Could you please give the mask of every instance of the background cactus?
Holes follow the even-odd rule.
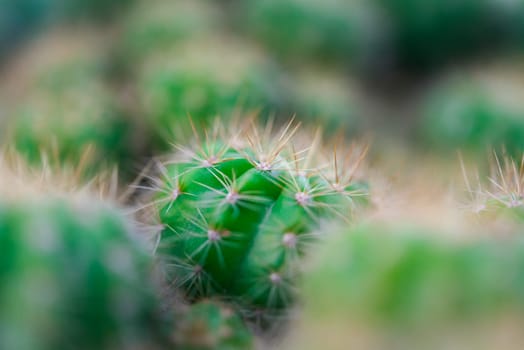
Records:
[[[220,36],[215,36],[197,40],[187,41],[172,48],[170,52],[164,52],[149,57],[138,77],[136,84],[137,93],[145,114],[151,123],[158,136],[156,139],[164,149],[177,135],[174,131],[187,122],[189,116],[199,125],[209,125],[216,116],[227,116],[242,111],[263,110],[267,112],[277,110],[282,98],[277,82],[279,78],[276,69],[259,50],[241,41],[228,39]]]
[[[512,154],[520,154],[524,148],[524,128],[523,107],[521,95],[522,87],[518,80],[521,75],[520,69],[516,67],[504,70],[496,67],[488,69],[477,69],[467,73],[453,76],[442,84],[430,92],[423,104],[423,119],[421,119],[421,137],[430,145],[444,150],[459,149],[473,153],[483,153],[492,148],[498,150],[504,148]],[[506,94],[508,87],[513,93]]]
[[[164,228],[159,238],[157,253],[164,261],[168,281],[182,288],[190,299],[219,296],[235,305],[248,318],[262,322],[260,326],[265,327],[269,318],[283,316],[295,297],[294,287],[300,273],[302,257],[310,244],[314,242],[317,231],[324,220],[349,219],[357,197],[366,194],[353,188],[353,173],[324,173],[322,169],[316,167],[314,149],[307,155],[303,152],[288,152],[292,148],[290,140],[294,130],[289,123],[274,139],[268,139],[271,130],[260,131],[255,128],[236,134],[209,132],[205,140],[196,142],[196,147],[182,152],[186,157],[180,160],[177,154],[161,164],[160,176],[155,182],[154,197],[159,219]],[[354,171],[362,157],[351,158]]]
[[[233,309],[219,303],[211,301],[203,301],[189,307],[188,310],[183,311],[176,319],[180,320],[177,324],[177,329],[175,335],[175,344],[182,349],[187,350],[248,350],[253,348],[253,339],[251,334],[244,324],[241,318],[237,315]]]
[[[52,176],[50,169],[32,172],[19,162],[12,163],[0,155],[0,286],[0,347],[7,349],[156,349],[167,344],[166,327],[163,323],[152,277],[152,259],[150,253],[118,210],[94,197],[89,187],[69,188],[76,181]]]
[[[290,59],[295,57],[343,62],[356,61],[364,55],[366,49],[371,46],[369,41],[374,41],[374,28],[380,27],[380,22],[376,22],[375,14],[368,3],[357,0],[346,2],[337,0],[320,2],[309,0],[285,0],[281,1],[269,0],[250,0],[244,2],[240,1],[237,10],[237,14],[246,31],[258,39],[279,56]]]
[[[301,344],[306,348],[318,348],[322,333],[331,325],[337,329],[330,334],[336,334],[329,349],[345,349],[350,344],[359,344],[360,348],[373,348],[404,349],[408,348],[443,349],[451,343],[461,349],[479,348],[489,349],[495,346],[500,323],[522,325],[523,280],[522,271],[524,262],[522,258],[523,240],[519,237],[505,241],[488,238],[462,242],[446,240],[422,227],[395,225],[367,224],[334,237],[322,249],[310,274],[304,278],[306,295],[303,328],[298,332],[295,347]],[[507,337],[516,336],[514,344],[522,344],[522,337],[506,327]],[[362,340],[368,336],[373,340]],[[329,283],[331,288],[323,287]],[[484,322],[489,325],[487,330]]]
[[[141,143],[129,142],[133,125],[122,115],[105,79],[103,55],[97,52],[97,47],[105,45],[91,33],[78,33],[71,29],[70,33],[53,33],[37,42],[26,50],[25,58],[11,67],[11,74],[6,77],[11,83],[8,88],[2,91],[0,97],[6,107],[5,114],[0,117],[5,125],[0,136],[9,139],[17,150],[32,161],[38,163],[42,152],[53,155],[58,161],[71,160],[78,160],[84,149],[89,145],[95,146],[95,160],[111,163],[118,161],[126,163],[132,153],[136,151]],[[23,79],[18,75],[23,70]]]

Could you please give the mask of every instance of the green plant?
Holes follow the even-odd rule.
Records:
[[[168,320],[161,315],[153,280],[151,254],[119,210],[93,196],[89,186],[79,187],[75,179],[52,173],[51,169],[37,171],[0,156],[0,348],[45,350],[50,349],[150,349],[163,348],[168,342],[167,330]]]
[[[152,1],[140,1],[124,17],[120,36],[119,53],[124,64],[139,65],[150,55],[172,48],[176,44],[201,35],[206,35],[214,31],[223,29],[223,20],[218,5],[211,0],[180,0],[176,1],[162,0],[154,0]]]
[[[21,67],[13,67],[13,97],[9,94],[5,94],[6,118],[6,126],[2,132],[17,150],[33,162],[38,163],[42,153],[51,154],[57,161],[72,160],[77,161],[87,146],[94,146],[94,158],[98,161],[107,161],[111,163],[118,161],[126,162],[134,150],[136,144],[129,142],[132,123],[121,114],[110,89],[105,82],[104,62],[97,52],[100,43],[87,33],[77,33],[73,31],[67,34],[53,33],[33,45],[19,60]]]
[[[416,348],[439,349],[446,348],[446,344],[463,345],[470,349],[475,344],[484,349],[491,348],[478,339],[493,339],[503,319],[520,325],[524,320],[518,317],[524,305],[524,277],[522,273],[524,241],[520,238],[505,240],[498,240],[491,238],[477,238],[472,241],[453,241],[421,226],[390,224],[366,224],[334,236],[320,250],[313,268],[304,278],[305,309],[303,322],[305,329],[299,330],[298,336],[308,334],[304,343],[313,349],[318,343],[314,339],[323,339],[322,332],[328,330],[331,325],[339,330],[346,329],[346,333],[337,333],[338,344],[355,344],[354,336],[370,334],[394,349]]]
[[[241,22],[252,34],[272,50],[283,57],[300,58],[306,57],[314,59],[348,61],[361,57],[365,48],[364,43],[369,47],[372,36],[371,28],[379,23],[375,22],[374,13],[366,2],[357,1],[343,2],[334,0],[320,2],[309,0],[250,0],[242,3],[238,14],[242,15]]]
[[[503,3],[490,0],[464,0],[460,1],[446,0],[430,0],[422,2],[415,0],[378,0],[386,16],[385,21],[389,22],[393,52],[398,64],[407,69],[420,70],[437,67],[443,64],[452,63],[461,58],[468,57],[486,52],[491,52],[495,49],[518,48],[521,44],[522,29],[520,25],[524,9],[521,2]]]
[[[247,350],[253,348],[252,336],[240,317],[230,308],[217,302],[209,301],[202,301],[189,307],[182,311],[176,319],[180,320],[177,324],[177,329],[175,333],[175,344],[179,347],[186,350]]]
[[[471,78],[457,77],[448,80],[429,93],[423,104],[420,136],[427,144],[442,150],[459,149],[471,153],[484,153],[488,149],[497,149],[504,148],[511,154],[519,154],[524,148],[524,109],[518,94],[504,92],[520,90],[518,83],[513,77],[501,78],[509,74],[501,71],[499,76],[485,73],[472,74]],[[518,71],[511,74],[518,76]]]
[[[263,111],[268,112],[276,111],[282,103],[282,95],[278,82],[278,72],[268,59],[257,49],[241,41],[228,39],[221,36],[214,36],[178,44],[169,51],[150,56],[140,72],[136,82],[137,93],[145,115],[155,131],[158,148],[166,149],[173,140],[178,142],[183,141],[174,131],[186,124],[190,116],[199,127],[206,127],[217,116],[233,115],[237,112]]]
[[[294,153],[291,138],[296,129],[289,124],[277,136],[271,138],[271,127],[261,131],[252,124],[249,129],[238,126],[227,126],[229,133],[214,128],[205,134],[205,139],[197,138],[194,148],[185,149],[161,163],[159,174],[152,193],[159,220],[164,228],[160,234],[157,253],[164,262],[167,281],[183,289],[191,300],[218,296],[233,304],[248,318],[260,321],[262,327],[268,326],[267,320],[284,315],[295,298],[295,286],[302,267],[302,258],[311,244],[315,242],[322,223],[331,220],[349,220],[359,198],[366,195],[361,185],[353,179],[354,172],[362,159],[364,153],[345,159],[351,163],[337,170],[327,171],[317,166],[321,161],[315,153],[318,139],[312,143],[308,134],[305,138],[311,147],[310,152],[300,151]],[[335,169],[337,169],[337,159],[335,155]]]

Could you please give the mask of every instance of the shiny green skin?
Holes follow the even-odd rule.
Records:
[[[502,313],[522,312],[524,305],[524,241],[517,239],[509,241],[482,240],[468,243],[453,243],[433,238],[423,229],[410,227],[386,227],[378,225],[365,225],[335,238],[324,247],[317,266],[307,278],[305,287],[307,314],[324,319],[343,319],[357,324],[380,325],[390,329],[417,329],[425,332],[452,324],[467,324],[474,320],[489,319]],[[332,288],[323,288],[328,282]]]
[[[81,210],[61,201],[50,201],[46,203],[0,205],[0,349],[40,350],[69,349],[157,349],[164,345],[167,338],[163,333],[166,329],[158,309],[158,303],[150,276],[152,267],[150,254],[130,233],[120,215],[110,208],[95,205]]]
[[[188,307],[190,309],[181,314],[180,320],[177,324],[177,329],[175,337],[175,343],[177,347],[186,350],[246,350],[253,349],[253,337],[239,316],[235,314],[233,310],[213,301],[203,301]]]
[[[159,217],[164,226],[159,243],[158,254],[165,262],[166,273],[170,282],[181,287],[191,299],[197,300],[204,297],[221,297],[237,306],[246,315],[263,318],[283,315],[296,298],[294,288],[300,274],[303,258],[309,245],[316,241],[315,232],[320,226],[320,221],[338,218],[337,214],[348,216],[355,204],[350,196],[332,190],[329,184],[317,176],[310,174],[298,176],[289,171],[291,164],[281,158],[273,168],[264,170],[258,166],[259,162],[245,150],[241,152],[214,144],[214,151],[206,154],[217,154],[215,163],[211,166],[203,166],[202,159],[197,160],[198,155],[191,162],[166,165],[165,187],[157,193],[157,200],[161,203]],[[240,199],[232,203],[227,201],[227,195],[234,192],[224,187],[231,182],[235,182],[234,188]],[[300,191],[312,196],[307,201],[300,203],[296,196]]]
[[[420,137],[424,143],[444,151],[451,151],[460,150],[475,154],[483,154],[490,149],[499,150],[503,148],[513,155],[520,155],[524,149],[524,108],[520,111],[496,100],[488,91],[479,86],[475,86],[474,82],[454,81],[436,90],[428,96],[422,110],[423,117],[420,124]]]

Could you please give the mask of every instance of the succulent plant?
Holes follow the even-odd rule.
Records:
[[[463,0],[459,2],[451,0],[433,0],[421,2],[414,0],[378,0],[386,16],[384,20],[389,22],[393,51],[399,64],[404,68],[419,70],[438,67],[440,65],[454,62],[458,59],[506,48],[517,48],[521,45],[522,35],[520,24],[524,12],[524,8],[520,2],[511,2],[503,3],[491,0]]]
[[[32,161],[38,163],[41,153],[51,154],[59,161],[78,159],[88,145],[95,146],[94,158],[99,161],[115,162],[128,160],[135,147],[135,143],[128,142],[132,124],[120,112],[105,81],[103,59],[97,55],[98,41],[92,36],[71,31],[71,33],[54,33],[35,43],[12,67],[12,80],[11,91],[2,94],[7,111],[3,121],[7,124],[1,134],[11,141],[14,147]]]
[[[124,16],[121,32],[119,52],[126,64],[140,64],[149,55],[157,53],[173,47],[176,43],[185,41],[189,38],[194,38],[201,35],[207,35],[214,31],[223,29],[223,19],[218,5],[213,0],[180,0],[176,1],[162,0],[155,0],[151,1],[140,1]]]
[[[175,336],[175,344],[182,349],[189,350],[247,350],[253,348],[253,339],[251,334],[239,316],[231,308],[219,303],[207,300],[192,305],[186,310],[182,311],[176,319],[180,320],[177,324]]]
[[[90,191],[95,189],[73,184],[77,181],[60,175],[54,176],[49,168],[38,171],[22,166],[23,162],[13,162],[0,154],[0,347],[6,349],[150,349],[163,348],[168,338],[166,331],[168,323],[161,314],[152,277],[152,256],[121,212],[108,203],[97,199]]]
[[[487,149],[494,149],[499,150],[504,147],[510,154],[520,154],[524,148],[524,119],[522,118],[524,110],[520,94],[521,86],[517,79],[519,75],[518,71],[486,70],[471,73],[468,77],[460,76],[449,79],[429,93],[423,104],[421,126],[421,136],[426,143],[442,150],[459,149],[471,153],[485,153]]]
[[[373,28],[378,24],[368,2],[356,1],[347,2],[334,0],[320,2],[311,0],[249,0],[241,3],[240,10],[237,11],[243,24],[254,36],[260,40],[273,51],[284,57],[295,57],[326,60],[336,60],[343,61],[354,60],[362,55],[364,48],[363,42],[368,46],[372,45],[367,41],[373,39]]]
[[[506,240],[478,238],[472,241],[461,242],[448,240],[421,226],[402,225],[398,224],[367,224],[335,236],[322,247],[313,268],[304,279],[305,307],[303,325],[297,332],[297,340],[308,349],[318,348],[320,344],[316,339],[323,339],[327,331],[332,327],[334,349],[343,349],[342,344],[360,344],[361,348],[387,348],[398,349],[412,348],[443,349],[452,344],[458,348],[470,348],[477,343],[478,348],[489,349],[487,340],[493,341],[499,329],[499,321],[504,320],[522,325],[524,321],[521,317],[523,304],[523,242],[521,238]],[[376,338],[372,343],[357,343],[365,337]],[[367,347],[362,344],[376,344]]]
[[[140,73],[136,83],[138,97],[146,117],[155,130],[160,148],[166,148],[178,135],[173,132],[188,124],[189,116],[199,127],[209,125],[215,117],[233,115],[237,112],[263,111],[268,112],[277,111],[282,103],[282,95],[279,89],[277,70],[259,50],[241,41],[223,37],[219,35],[177,44],[169,53],[164,52],[149,57]]]
[[[363,121],[359,117],[359,113],[355,90],[348,81],[339,76],[333,71],[309,65],[297,70],[290,76],[288,87],[293,112],[300,116],[303,121],[322,125],[325,130],[330,132],[343,130],[347,133],[354,133],[362,128]]]
[[[291,138],[296,129],[289,124],[275,137],[271,139],[271,127],[261,131],[251,123],[251,127],[227,126],[229,133],[215,129],[206,133],[206,139],[197,138],[195,148],[184,150],[161,163],[159,175],[154,182],[152,205],[157,208],[159,221],[164,228],[159,236],[157,254],[164,262],[167,282],[183,289],[191,301],[209,297],[220,297],[236,306],[238,310],[251,320],[259,321],[262,329],[270,324],[264,322],[273,317],[277,319],[284,315],[295,298],[295,285],[301,270],[302,259],[308,248],[316,239],[322,223],[331,220],[349,220],[359,197],[366,194],[353,178],[356,167],[363,157],[348,157],[349,165],[332,172],[326,172],[317,166],[315,152],[292,152]],[[313,140],[313,149],[319,143]],[[307,141],[311,147],[311,139],[306,137]]]

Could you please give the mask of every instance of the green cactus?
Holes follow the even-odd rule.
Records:
[[[362,55],[364,48],[363,43],[370,47],[368,39],[371,41],[373,24],[380,24],[375,22],[374,13],[367,2],[359,1],[345,2],[334,0],[320,2],[312,0],[250,0],[242,3],[241,10],[237,11],[242,17],[241,22],[252,34],[280,56],[303,59],[304,57],[325,60],[337,60],[342,61],[353,60]]]
[[[416,70],[421,70],[437,67],[444,64],[453,63],[458,59],[506,48],[518,48],[522,42],[522,17],[524,13],[524,7],[520,1],[510,2],[501,2],[490,0],[463,0],[458,2],[451,0],[430,0],[421,2],[416,0],[377,0],[386,15],[385,21],[390,22],[391,45],[398,64],[405,68]]]
[[[121,32],[119,52],[125,64],[140,64],[148,55],[168,49],[178,42],[184,41],[189,38],[193,39],[197,36],[209,34],[214,31],[223,29],[223,20],[218,5],[210,0],[180,0],[176,1],[164,0],[154,0],[152,1],[139,1],[130,12],[124,17]]]
[[[322,125],[329,132],[344,130],[348,133],[358,131],[362,126],[362,121],[359,117],[359,114],[355,91],[350,84],[332,71],[312,66],[309,66],[298,70],[291,76],[289,89],[292,101],[293,111],[299,115],[302,120]]]
[[[159,219],[164,228],[161,233],[157,250],[159,257],[163,260],[168,281],[182,288],[190,299],[196,300],[205,297],[220,296],[232,303],[247,317],[261,322],[260,327],[268,326],[264,322],[270,318],[283,316],[295,297],[294,287],[300,274],[302,257],[317,238],[317,231],[324,221],[343,218],[350,219],[356,199],[365,194],[359,189],[355,190],[352,176],[337,174],[326,174],[314,165],[314,152],[306,156],[304,152],[290,153],[291,123],[274,140],[267,139],[268,131],[258,131],[256,127],[249,131],[234,134],[208,132],[206,141],[192,149],[184,151],[186,159],[178,161],[180,154],[162,164],[160,175],[156,181],[155,200]],[[306,162],[301,161],[302,156],[307,158]],[[232,125],[231,131],[239,128]]]
[[[158,147],[165,149],[176,138],[177,142],[181,141],[175,131],[188,122],[189,115],[197,125],[208,125],[217,116],[233,115],[237,110],[246,112],[263,110],[267,112],[277,111],[282,103],[282,95],[279,89],[277,70],[259,50],[242,42],[218,36],[178,44],[168,53],[164,52],[149,57],[138,77],[136,84],[139,100],[146,116],[152,125],[157,135]]]
[[[499,77],[484,73],[468,78],[462,77],[451,79],[430,92],[423,105],[420,136],[428,144],[442,150],[459,149],[472,153],[485,153],[488,148],[499,149],[503,147],[511,154],[520,154],[524,148],[524,107],[518,94],[505,94],[509,91],[520,91],[519,83],[512,78],[504,80],[504,72],[500,72],[503,76]],[[513,72],[517,77],[519,72]]]
[[[37,350],[52,349],[112,349],[117,348],[140,349],[162,348],[168,340],[169,320],[161,315],[153,277],[153,261],[151,253],[121,212],[108,202],[96,198],[94,194],[102,177],[93,180],[84,185],[77,183],[78,174],[68,170],[56,171],[48,167],[40,169],[26,166],[20,157],[0,153],[0,348]]]
[[[340,339],[338,344],[350,344],[360,329],[372,329],[376,337],[386,337],[387,348],[398,349],[414,348],[441,349],[449,338],[448,332],[466,332],[466,327],[471,327],[479,331],[483,321],[487,320],[494,330],[500,317],[522,313],[524,277],[522,273],[524,241],[520,238],[509,240],[480,239],[476,241],[460,242],[447,241],[424,228],[397,224],[367,224],[334,237],[322,248],[315,266],[304,279],[305,310],[303,322],[311,333],[299,330],[298,337],[305,335],[304,345],[311,339],[308,349],[320,344],[313,338],[324,339],[317,334],[331,325],[348,332],[334,333],[332,337]],[[470,347],[479,338],[466,336],[464,341]],[[484,336],[481,331],[477,336]]]
[[[175,338],[175,344],[182,349],[189,350],[248,350],[253,348],[252,336],[244,324],[242,320],[232,309],[218,303],[210,301],[203,301],[189,307],[189,309],[182,312],[176,319],[181,319],[178,323]]]
[[[110,89],[105,83],[103,60],[94,53],[99,47],[95,39],[88,34],[77,33],[73,32],[69,34],[53,34],[35,44],[19,62],[23,62],[23,74],[13,68],[14,86],[20,85],[19,94],[4,93],[2,97],[8,107],[5,118],[6,126],[2,132],[10,140],[17,150],[33,162],[38,163],[41,153],[53,155],[57,161],[78,160],[86,147],[91,144],[95,148],[94,160],[114,162],[128,160],[135,148],[134,143],[128,142],[132,125],[119,111]]]

